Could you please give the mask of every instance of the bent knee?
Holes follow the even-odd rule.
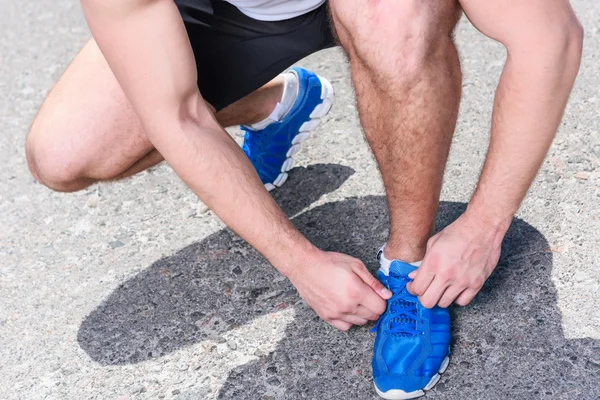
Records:
[[[332,14],[340,42],[349,54],[351,59],[355,57],[368,66],[376,65],[380,68],[417,68],[431,56],[436,56],[438,47],[453,46],[452,33],[461,15],[460,4],[455,0],[441,0],[433,2],[418,0],[366,2],[350,2],[342,0],[331,0]]]
[[[38,182],[53,190],[63,192],[72,192],[85,188],[94,181],[85,177],[83,164],[64,144],[58,143],[53,143],[50,139],[40,135],[32,128],[27,137],[25,149],[28,166],[31,173]]]

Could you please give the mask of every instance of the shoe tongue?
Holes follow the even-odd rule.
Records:
[[[406,277],[407,276],[413,271],[417,269],[418,268],[412,265],[401,261],[395,260],[391,262],[391,263],[389,271],[389,275],[393,275],[402,276]]]

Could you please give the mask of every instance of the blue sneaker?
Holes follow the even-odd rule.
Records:
[[[394,294],[388,301],[387,308],[373,329],[377,334],[374,345],[374,356],[372,362],[374,382],[377,393],[383,398],[392,400],[417,398],[425,394],[424,391],[431,389],[436,385],[449,363],[450,325],[450,316],[447,309],[437,307],[430,309],[423,307],[415,296],[411,295],[406,289],[406,285],[410,280],[407,275],[417,268],[409,264],[395,260],[389,264],[389,271],[380,259],[381,267],[378,273],[378,279]]]
[[[294,67],[290,71],[298,77],[298,93],[295,102],[290,110],[281,120],[272,123],[262,130],[254,130],[246,126],[240,127],[245,133],[242,148],[251,161],[266,188],[270,191],[282,185],[288,179],[288,171],[293,167],[293,156],[299,151],[301,143],[307,140],[320,121],[330,110],[333,102],[334,92],[333,87],[329,81],[305,69]]]

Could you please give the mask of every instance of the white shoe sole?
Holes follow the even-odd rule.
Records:
[[[426,391],[431,390],[440,380],[441,376],[446,370],[449,364],[449,356],[447,356],[442,363],[440,368],[438,372],[433,376],[427,385],[423,389],[410,392],[406,392],[402,390],[398,389],[393,389],[386,392],[383,392],[378,389],[376,385],[375,386],[376,391],[381,398],[388,400],[401,400],[412,399],[420,397],[424,395]]]
[[[271,191],[278,187],[280,187],[288,180],[288,172],[293,168],[293,157],[301,149],[301,144],[307,140],[320,123],[322,118],[328,114],[333,104],[334,94],[334,89],[331,83],[325,78],[318,76],[321,84],[321,97],[322,102],[314,108],[310,115],[310,119],[302,124],[297,135],[293,139],[292,144],[286,155],[286,159],[282,165],[281,172],[275,180],[271,183],[267,183],[264,185],[267,190]]]

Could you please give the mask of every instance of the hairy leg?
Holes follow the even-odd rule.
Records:
[[[216,113],[217,120],[223,127],[227,127],[241,125],[250,125],[259,122],[268,117],[282,97],[284,82],[283,76],[279,75],[267,84],[238,101],[228,106]]]
[[[339,39],[349,57],[353,82],[356,90],[359,114],[367,140],[372,149],[381,172],[386,191],[390,217],[390,232],[385,254],[388,259],[399,259],[409,262],[419,261],[424,257],[427,241],[433,232],[445,165],[456,122],[461,90],[461,74],[458,56],[452,37],[452,32],[460,16],[460,8],[455,0],[424,1],[420,0],[364,2],[351,2],[340,0],[330,0],[331,12]]]
[[[137,173],[162,161],[162,156],[156,151],[143,132],[142,125],[93,39],[79,53],[56,84],[42,105],[27,135],[26,154],[31,172],[38,181],[55,190],[62,191],[76,191],[102,180],[120,179]],[[216,113],[217,120],[224,126],[255,123],[267,117],[281,97],[284,80],[278,77],[261,88],[235,103]]]

